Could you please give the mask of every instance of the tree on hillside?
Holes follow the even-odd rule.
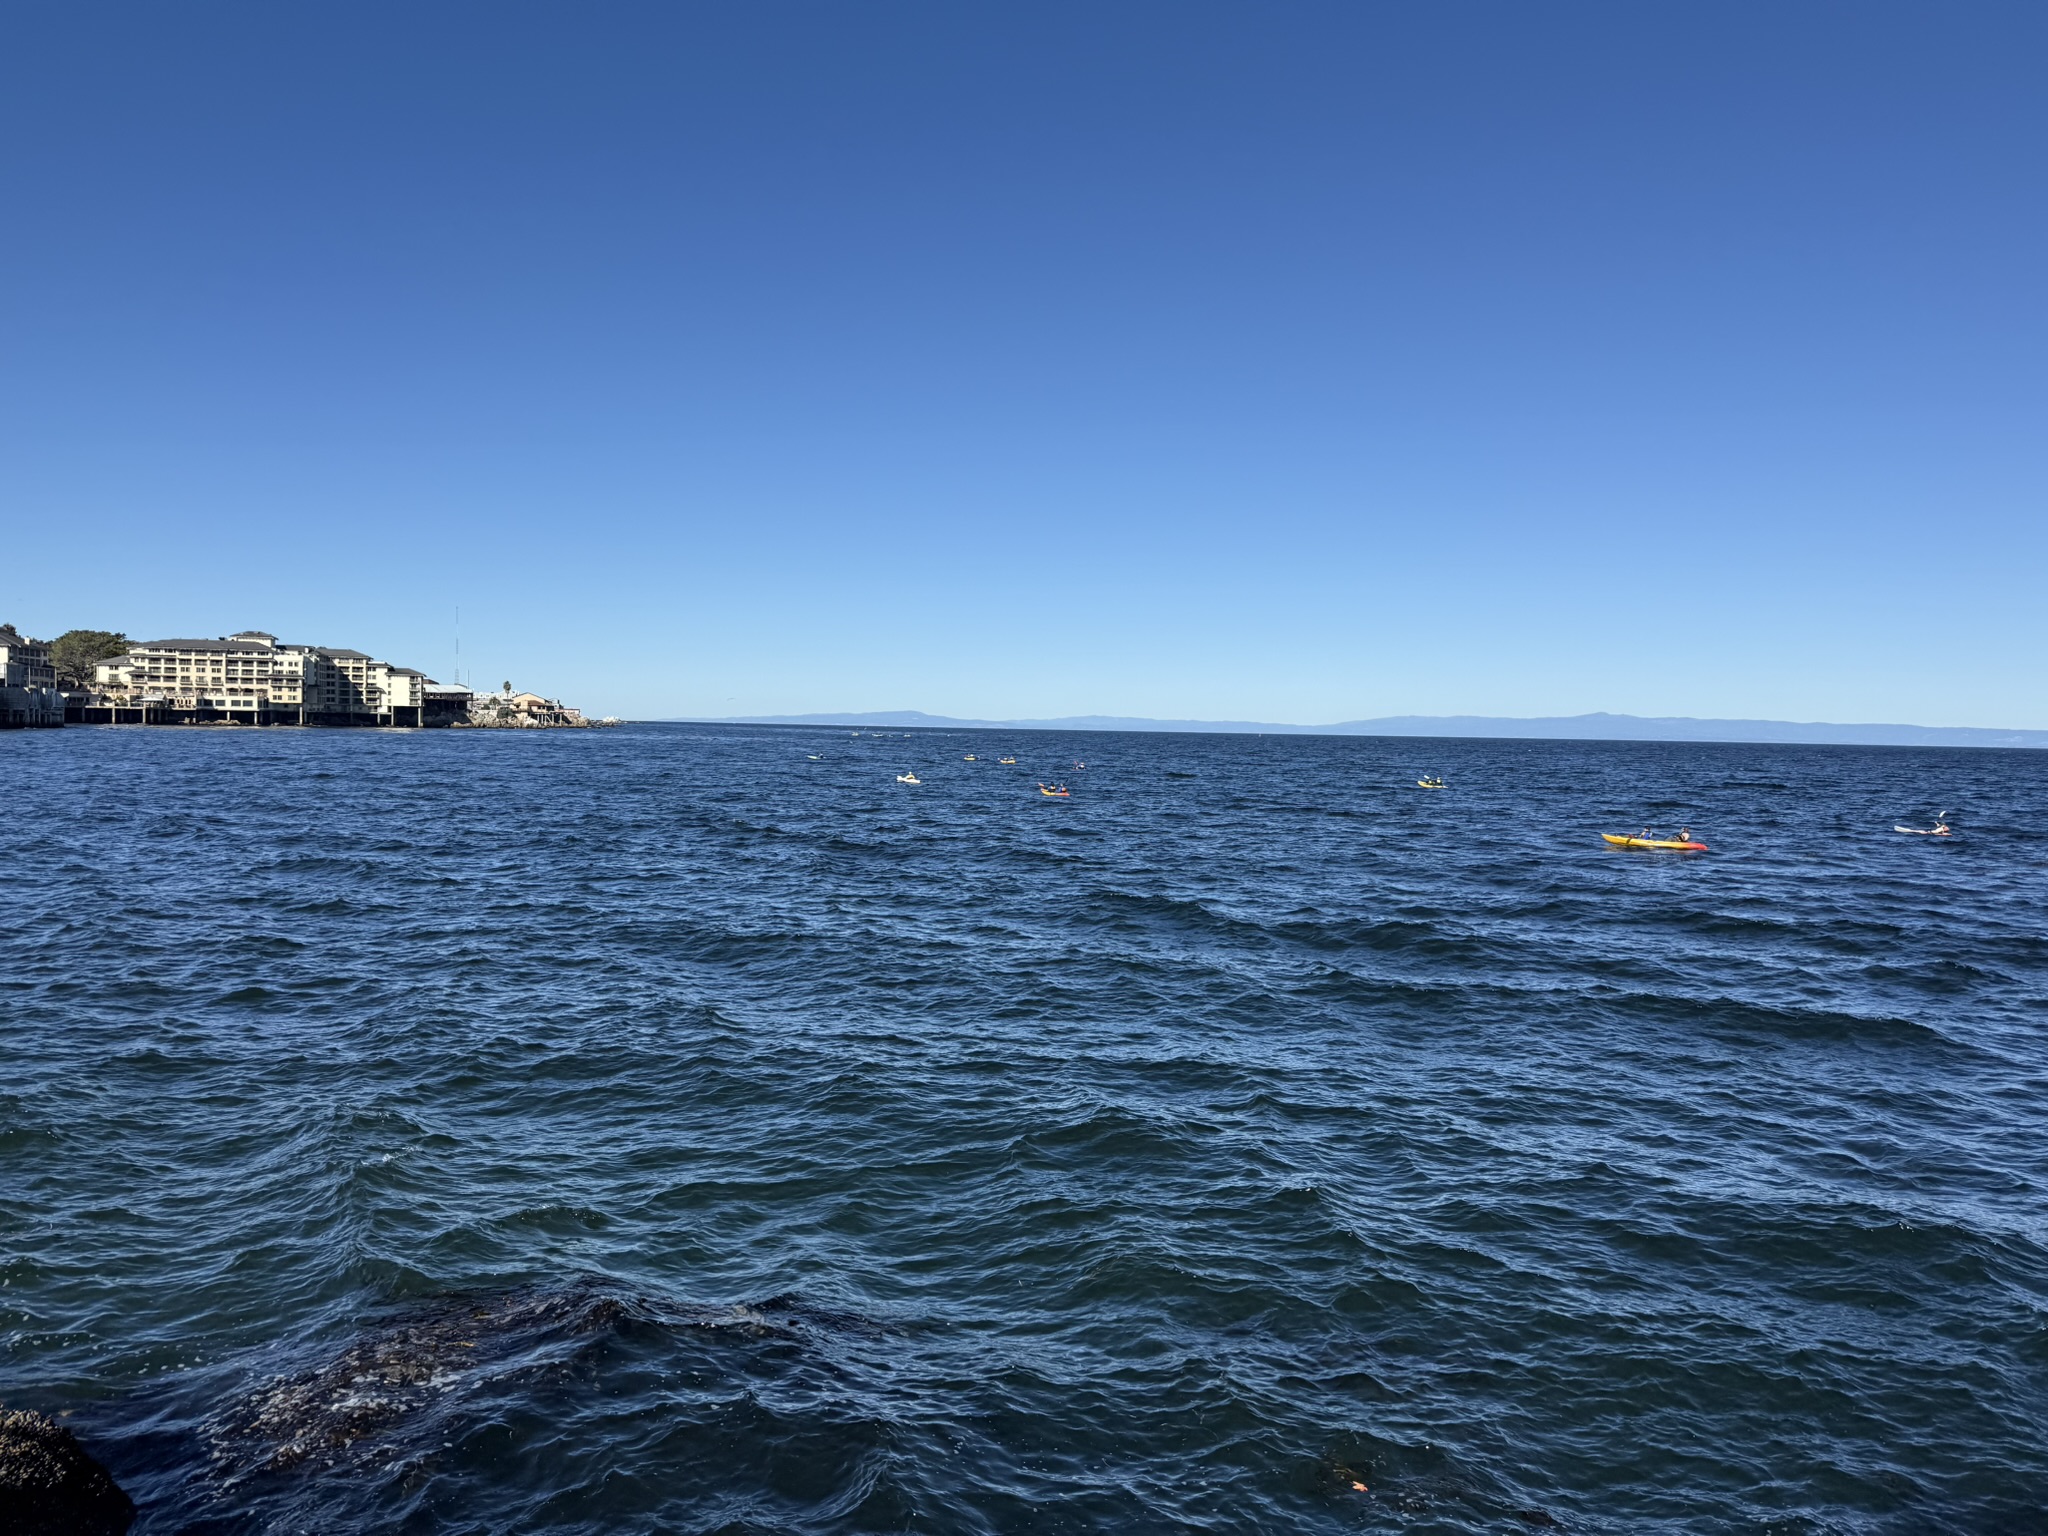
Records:
[[[89,687],[94,681],[94,663],[121,654],[129,648],[129,641],[123,633],[75,629],[63,634],[49,644],[51,660],[60,687]]]

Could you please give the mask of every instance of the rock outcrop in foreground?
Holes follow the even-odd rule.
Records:
[[[70,1431],[41,1413],[0,1410],[0,1526],[11,1536],[123,1536],[134,1517],[134,1505],[102,1466],[84,1451]]]

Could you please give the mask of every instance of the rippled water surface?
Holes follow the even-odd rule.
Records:
[[[0,1398],[61,1412],[143,1505],[138,1532],[1133,1531],[2040,1532],[2048,1480],[2048,754],[1726,746],[781,730],[651,726],[575,733],[90,730],[0,735],[6,957],[0,963]],[[1597,833],[1686,822],[1713,847],[1699,857],[1612,851]],[[1946,844],[1889,831],[1948,807],[1962,835]]]

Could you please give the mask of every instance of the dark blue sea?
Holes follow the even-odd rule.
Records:
[[[1145,1532],[2027,1533],[2048,1518],[2048,753],[1689,745],[634,726],[577,732],[74,729],[0,735],[0,1401],[59,1413],[137,1499],[141,1534]],[[1600,832],[1691,826],[1709,854],[1626,853]],[[1953,840],[1896,835],[1948,809]]]

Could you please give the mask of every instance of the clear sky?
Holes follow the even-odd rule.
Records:
[[[603,710],[649,717],[904,708],[985,717],[1103,713],[1320,722],[1394,713],[1676,713],[2048,728],[2048,4],[906,4],[17,4],[0,19],[0,615],[34,634],[101,626],[143,637],[263,628],[451,675],[458,605],[464,666]]]

